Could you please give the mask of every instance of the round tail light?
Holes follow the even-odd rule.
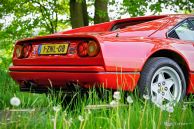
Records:
[[[88,54],[88,43],[86,42],[83,42],[79,43],[77,50],[78,51],[78,55],[82,57],[89,55]]]
[[[88,55],[91,56],[96,56],[99,52],[100,48],[99,50],[99,45],[94,41],[89,41],[88,46]]]
[[[32,49],[31,45],[24,45],[23,50],[23,57],[26,58],[28,57],[31,51],[31,47]]]
[[[23,48],[24,47],[20,45],[16,45],[15,50],[15,54],[17,58],[22,58],[23,54],[22,55]]]

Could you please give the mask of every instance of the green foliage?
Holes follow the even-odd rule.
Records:
[[[12,33],[16,32],[21,33],[19,32],[26,33],[24,32],[31,33],[32,33],[34,28],[39,28],[41,32],[41,30],[45,31],[47,34],[56,32],[62,28],[58,28],[58,24],[63,24],[63,28],[66,28],[68,24],[68,21],[66,21],[65,16],[69,14],[67,4],[63,4],[66,2],[54,0],[13,0],[15,1],[9,0],[4,0],[0,5],[0,11],[1,9],[0,15],[2,20],[3,19],[12,17],[13,19],[12,24],[9,25],[5,27],[5,31],[7,28],[9,33],[12,32]]]
[[[149,8],[154,14],[158,12],[162,12],[162,10],[163,8],[172,10],[176,12],[185,11],[187,11],[191,13],[193,11],[194,5],[194,1],[192,0],[160,0],[156,2],[153,2],[153,0],[149,0],[151,3],[152,1],[152,3]]]
[[[150,13],[156,14],[160,13],[164,9],[168,9],[172,10],[176,12],[184,11],[190,13],[193,11],[194,5],[194,1],[192,0],[157,0],[159,1],[151,0],[123,0],[123,7],[125,11],[129,13],[129,15],[134,16],[141,16],[145,15],[145,13],[149,10],[152,12]]]
[[[147,10],[148,2],[149,1],[143,0],[123,0],[123,5],[126,9],[126,11],[130,14],[128,15],[135,16],[141,16],[145,14]]]
[[[13,44],[12,40],[0,39],[0,70],[4,71],[8,71],[8,67],[11,63],[11,59],[13,48]],[[0,35],[1,37],[1,33]]]

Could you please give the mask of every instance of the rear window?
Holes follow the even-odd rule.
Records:
[[[151,21],[153,20],[145,20],[143,21],[131,21],[120,23],[115,24],[112,28],[111,31],[112,31],[125,28],[131,26],[135,25],[146,22]]]

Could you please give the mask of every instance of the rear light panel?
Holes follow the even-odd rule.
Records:
[[[25,58],[33,58],[39,56],[43,57],[44,56],[50,57],[53,56],[57,57],[60,56],[66,56],[71,58],[74,57],[94,57],[98,55],[100,51],[100,47],[98,43],[94,40],[81,40],[83,41],[77,40],[72,40],[68,41],[69,45],[67,52],[67,54],[59,54],[61,55],[56,54],[50,55],[51,54],[44,55],[40,55],[38,54],[39,46],[43,44],[47,44],[64,43],[64,40],[59,40],[61,41],[44,42],[37,42],[32,44],[30,43],[26,43],[22,45],[18,44],[15,46],[15,50],[14,54],[16,58],[20,59]]]
[[[89,41],[88,46],[88,55],[91,57],[96,56],[99,52],[100,48],[98,44],[94,41]]]
[[[30,45],[24,45],[23,50],[23,57],[26,58],[28,57],[31,52],[32,48],[32,46]]]
[[[75,42],[71,42],[73,43],[70,43],[68,50],[68,55],[70,56],[74,55],[74,57],[77,53],[77,43]]]
[[[86,42],[80,42],[78,45],[77,50],[78,54],[80,57],[84,57],[88,56],[88,43]]]
[[[87,56],[92,57],[97,56],[100,50],[100,48],[97,42],[96,42],[92,40],[90,41],[85,42],[81,42],[78,44],[77,51],[78,55],[81,57],[89,57]]]
[[[32,50],[32,46],[30,44],[26,44],[24,45],[16,45],[15,48],[15,56],[20,59],[21,58],[27,58],[31,52]]]
[[[22,58],[22,52],[23,46],[19,45],[16,45],[15,48],[15,56],[18,58]]]

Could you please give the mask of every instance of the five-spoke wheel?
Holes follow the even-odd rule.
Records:
[[[139,82],[139,89],[140,95],[144,95],[145,94],[150,96],[152,102],[158,106],[159,107],[164,109],[165,108],[169,106],[173,106],[183,98],[185,94],[186,88],[186,83],[184,75],[179,65],[174,61],[168,58],[162,57],[154,57],[156,58],[151,58],[145,65],[143,71],[141,72],[141,76]]]

